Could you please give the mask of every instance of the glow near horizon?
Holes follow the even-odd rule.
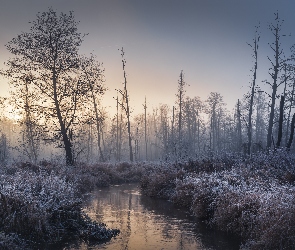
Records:
[[[269,79],[267,56],[273,57],[267,43],[273,41],[270,33],[267,29],[267,23],[273,22],[273,13],[277,8],[285,21],[283,28],[288,33],[292,32],[291,27],[295,27],[290,10],[290,1],[283,1],[278,4],[268,5],[269,11],[264,5],[270,1],[262,1],[258,4],[250,0],[247,5],[239,3],[234,5],[231,1],[220,2],[212,0],[205,3],[198,1],[151,1],[147,3],[132,1],[84,1],[84,5],[77,1],[49,1],[45,4],[34,0],[26,1],[34,4],[32,9],[25,11],[27,4],[15,0],[0,9],[0,19],[1,23],[0,40],[1,64],[11,56],[5,49],[4,45],[22,31],[29,31],[29,21],[34,20],[38,11],[46,11],[50,5],[59,12],[66,12],[73,10],[76,18],[80,23],[78,27],[81,33],[89,33],[81,47],[80,51],[84,54],[94,53],[99,61],[104,63],[106,84],[109,90],[103,97],[103,104],[106,108],[113,115],[115,111],[115,103],[116,89],[122,87],[123,75],[120,52],[117,50],[124,46],[125,54],[128,89],[134,114],[143,112],[142,104],[146,95],[148,106],[148,111],[152,113],[152,107],[157,107],[159,103],[168,104],[171,108],[176,100],[177,83],[180,71],[184,71],[186,81],[190,86],[186,87],[186,94],[191,97],[200,96],[202,100],[206,99],[210,92],[220,92],[231,111],[237,100],[242,98],[246,92],[252,77],[250,70],[253,65],[251,55],[252,51],[246,43],[252,41],[256,25],[261,21],[261,40],[259,52],[258,82],[261,86],[261,80]],[[2,95],[8,95],[7,80],[0,79]]]

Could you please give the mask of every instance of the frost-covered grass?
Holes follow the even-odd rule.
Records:
[[[251,159],[243,160],[234,157],[230,157],[180,164],[176,164],[160,168],[156,166],[143,174],[141,185],[143,194],[168,199],[177,204],[188,208],[197,217],[204,220],[211,226],[217,227],[222,230],[242,236],[244,242],[241,248],[248,249],[295,249],[295,164],[294,157],[282,151],[267,155],[257,155]]]
[[[22,163],[0,169],[0,249],[24,249],[24,244],[29,244],[28,241],[37,242],[58,242],[67,239],[71,236],[80,237],[85,240],[105,240],[110,238],[118,232],[107,229],[104,224],[93,222],[83,211],[80,197],[83,193],[88,192],[97,187],[130,182],[141,182],[142,192],[147,195],[167,199],[182,207],[187,207],[197,217],[205,221],[211,226],[242,236],[244,249],[295,249],[295,161],[292,155],[281,150],[267,155],[263,154],[253,156],[251,160],[228,155],[221,157],[183,163],[141,163],[131,164],[126,162],[114,164],[104,163],[91,165],[82,163],[75,166],[61,166],[57,164],[44,161],[37,165]]]
[[[44,161],[37,168],[45,171],[49,173],[53,171],[58,175],[72,182],[76,183],[77,187],[76,191],[79,193],[83,193],[88,192],[92,190],[97,187],[108,186],[112,184],[118,184],[132,182],[139,182],[141,178],[142,174],[144,170],[144,164],[131,164],[127,162],[124,162],[113,164],[106,163],[92,164],[81,163],[74,166],[61,166],[48,162]],[[23,164],[19,167],[26,168],[33,169],[37,167],[30,164]]]
[[[29,164],[19,164],[5,169],[1,169],[0,176],[0,249],[24,249],[24,243],[26,242],[30,245],[45,242],[49,243],[57,242],[72,238],[81,238],[87,241],[97,240],[104,241],[109,239],[119,232],[116,230],[107,229],[105,225],[97,223],[91,220],[82,210],[82,202],[79,197],[81,194],[83,185],[85,181],[81,176],[75,176],[77,170],[73,170],[69,171],[69,167],[55,167],[54,170],[44,165],[40,166],[36,166]],[[94,181],[98,182],[103,179],[103,175]],[[87,186],[86,190],[90,189]]]
[[[21,239],[18,235],[14,234],[6,234],[2,232],[0,232],[0,249],[3,250],[9,250],[13,249],[16,250],[21,250],[29,248],[25,241]]]
[[[97,223],[91,220],[83,210],[82,205],[81,195],[98,187],[129,182],[139,182],[144,172],[154,168],[148,164],[132,164],[125,162],[114,164],[103,163],[90,165],[90,164],[81,163],[74,166],[64,166],[50,162],[44,161],[37,165],[23,162],[0,168],[0,249],[26,249],[30,245],[44,242],[51,243],[60,242],[72,238],[81,238],[87,241],[97,240],[104,241],[109,239],[118,233],[118,230],[111,230],[106,228],[106,225]]]

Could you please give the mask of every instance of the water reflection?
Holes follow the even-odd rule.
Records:
[[[63,249],[104,249],[121,250],[125,249],[132,250],[143,250],[172,249],[182,250],[199,249],[239,249],[239,242],[238,240],[216,231],[207,229],[203,224],[190,217],[188,213],[183,210],[175,208],[173,204],[169,202],[140,195],[139,188],[133,184],[126,184],[101,189],[94,192],[86,199],[85,203],[86,211],[92,219],[105,223],[110,228],[118,228],[121,232],[117,237],[106,243],[94,246],[88,246],[83,243]]]

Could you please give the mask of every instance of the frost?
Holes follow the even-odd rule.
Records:
[[[219,229],[240,235],[246,243],[242,246],[246,249],[274,249],[295,248],[295,162],[293,156],[283,151],[279,151],[269,155],[261,154],[255,156],[251,159],[231,158],[230,161],[221,159],[215,159],[211,161],[197,161],[193,163],[184,163],[180,166],[171,165],[167,168],[161,169],[155,166],[153,171],[144,174],[141,185],[143,192],[148,195],[166,198],[181,206],[188,207],[193,215],[206,220],[208,224]],[[169,192],[165,191],[167,197],[161,195],[169,186]]]

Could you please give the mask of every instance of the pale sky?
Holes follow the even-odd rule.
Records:
[[[106,84],[108,90],[103,99],[103,105],[115,107],[116,88],[120,88],[123,81],[121,58],[119,48],[124,47],[127,62],[126,67],[128,85],[132,108],[135,114],[143,111],[142,105],[146,95],[149,111],[160,103],[166,103],[170,106],[174,105],[178,79],[181,69],[185,75],[185,80],[189,85],[186,94],[192,97],[200,96],[202,100],[206,99],[210,92],[218,92],[222,94],[229,110],[233,108],[238,98],[242,98],[252,78],[251,69],[253,65],[251,55],[252,51],[247,42],[251,43],[254,36],[255,27],[260,21],[261,29],[261,39],[258,57],[258,84],[262,85],[261,80],[270,79],[268,73],[269,64],[266,56],[273,56],[267,44],[273,42],[273,37],[267,28],[269,23],[274,21],[274,12],[279,11],[279,15],[284,19],[283,30],[287,36],[291,33],[291,37],[282,37],[282,44],[286,49],[288,55],[291,44],[295,44],[295,19],[294,15],[295,5],[295,0],[159,0],[21,0],[0,0],[0,67],[4,67],[3,63],[11,56],[4,45],[22,31],[29,31],[30,26],[28,22],[36,19],[37,12],[47,11],[50,6],[55,10],[67,13],[73,9],[77,21],[80,21],[79,29],[80,33],[89,33],[81,47],[80,53],[85,54],[94,53],[99,61],[104,63]],[[8,96],[8,87],[7,80],[0,78],[1,96]]]

